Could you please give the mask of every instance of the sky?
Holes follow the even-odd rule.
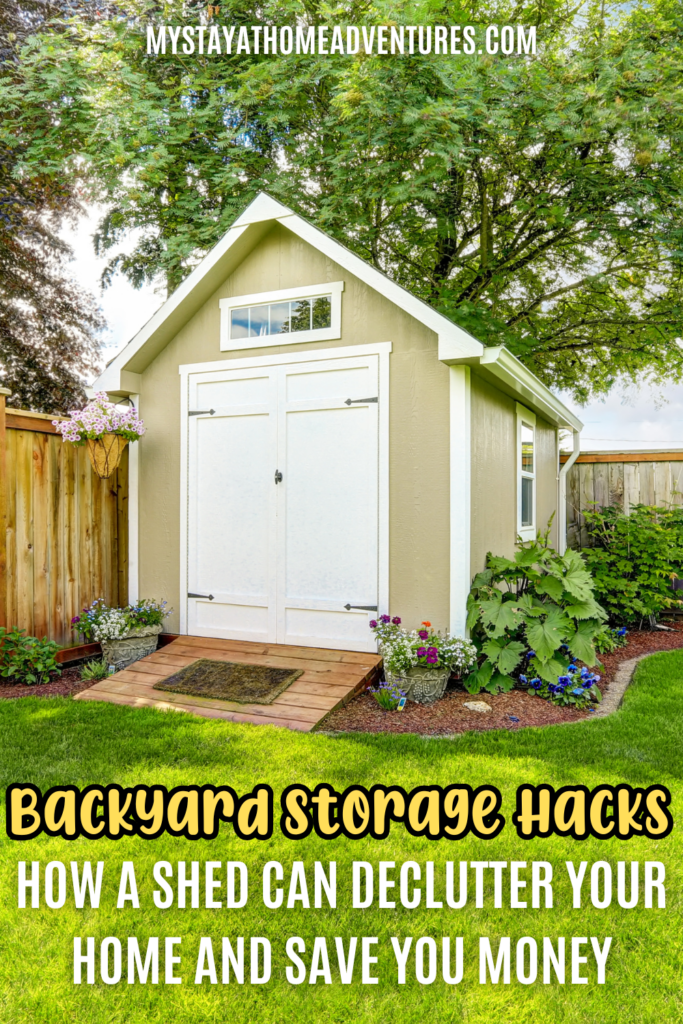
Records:
[[[616,449],[641,450],[683,447],[683,385],[671,385],[665,388],[635,387],[614,391],[604,400],[580,406],[567,395],[559,392],[559,396],[585,424],[580,445],[583,451],[611,450]],[[75,251],[70,270],[81,285],[94,293],[101,307],[108,326],[103,336],[103,358],[106,363],[126,344],[162,304],[166,293],[162,287],[149,285],[136,291],[121,274],[117,274],[111,286],[102,292],[100,279],[106,260],[95,258],[92,241],[99,213],[94,208],[79,223],[75,229],[65,230],[62,235]],[[126,242],[124,238],[120,249],[125,252]]]

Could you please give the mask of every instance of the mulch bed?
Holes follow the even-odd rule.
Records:
[[[560,707],[522,691],[514,690],[504,694],[491,695],[485,692],[474,697],[456,685],[449,687],[443,699],[432,705],[424,705],[408,702],[402,712],[383,711],[370,694],[364,693],[352,699],[348,704],[331,712],[322,725],[323,732],[413,733],[436,736],[495,729],[515,729],[572,722],[592,717],[592,712]],[[603,655],[600,688],[604,696],[620,662],[645,654],[683,648],[683,624],[673,624],[673,632],[629,630],[627,645],[614,653]],[[465,701],[485,701],[493,710],[483,713],[464,708]]]
[[[94,685],[94,680],[85,681],[80,678],[81,666],[64,668],[60,677],[56,673],[52,673],[49,683],[32,685],[21,684],[11,680],[0,679],[0,699],[9,699],[27,697],[41,697],[70,696]]]

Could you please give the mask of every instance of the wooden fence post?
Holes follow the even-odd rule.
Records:
[[[7,627],[7,568],[6,546],[7,536],[7,492],[6,469],[6,432],[5,421],[6,399],[11,393],[10,389],[0,388],[0,626]]]

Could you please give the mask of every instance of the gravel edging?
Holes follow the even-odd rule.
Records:
[[[652,656],[656,653],[668,653],[666,652],[649,652],[620,663],[614,677],[610,682],[606,695],[592,716],[594,718],[605,717],[617,711],[622,704],[625,692],[632,681],[638,663],[648,657]]]

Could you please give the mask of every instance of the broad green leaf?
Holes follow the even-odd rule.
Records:
[[[551,659],[544,663],[537,658],[532,658],[529,668],[529,671],[540,677],[547,682],[552,683],[557,682],[558,677],[566,672],[567,667],[567,663],[563,662],[558,659]]]
[[[472,590],[478,589],[482,587],[491,586],[493,574],[489,568],[477,574],[472,581]]]
[[[593,619],[605,621],[609,618],[602,606],[592,597],[587,600],[564,606],[564,612],[573,618],[582,620],[589,619]]]
[[[503,635],[508,630],[515,630],[520,623],[522,618],[521,612],[514,601],[503,601],[502,595],[497,594],[490,599],[481,603],[482,615],[482,623],[490,630],[489,635],[494,638]]]
[[[493,573],[500,573],[512,570],[516,570],[518,567],[514,561],[502,556],[494,556],[489,553],[487,563]]]
[[[485,688],[489,693],[503,692],[507,692],[513,688],[515,684],[514,678],[498,672],[493,675],[493,677]]]
[[[567,637],[567,644],[572,655],[576,658],[590,666],[594,665],[597,658],[593,641],[598,628],[594,622],[588,621],[580,622],[575,632]]]
[[[478,693],[481,689],[486,687],[490,680],[493,673],[493,665],[490,660],[486,660],[482,666],[467,676],[463,682],[464,687],[469,693],[474,694]]]
[[[560,603],[565,589],[561,580],[550,575],[545,575],[539,581],[534,584],[534,589],[537,594],[542,594],[551,597],[553,601]]]
[[[535,651],[540,661],[547,662],[564,641],[567,633],[571,628],[571,621],[558,609],[553,609],[545,619],[526,623],[526,634],[529,644]]]
[[[513,671],[519,663],[526,649],[525,645],[518,641],[511,641],[506,644],[502,644],[498,641],[492,639],[484,643],[482,649],[502,673],[509,673]]]

